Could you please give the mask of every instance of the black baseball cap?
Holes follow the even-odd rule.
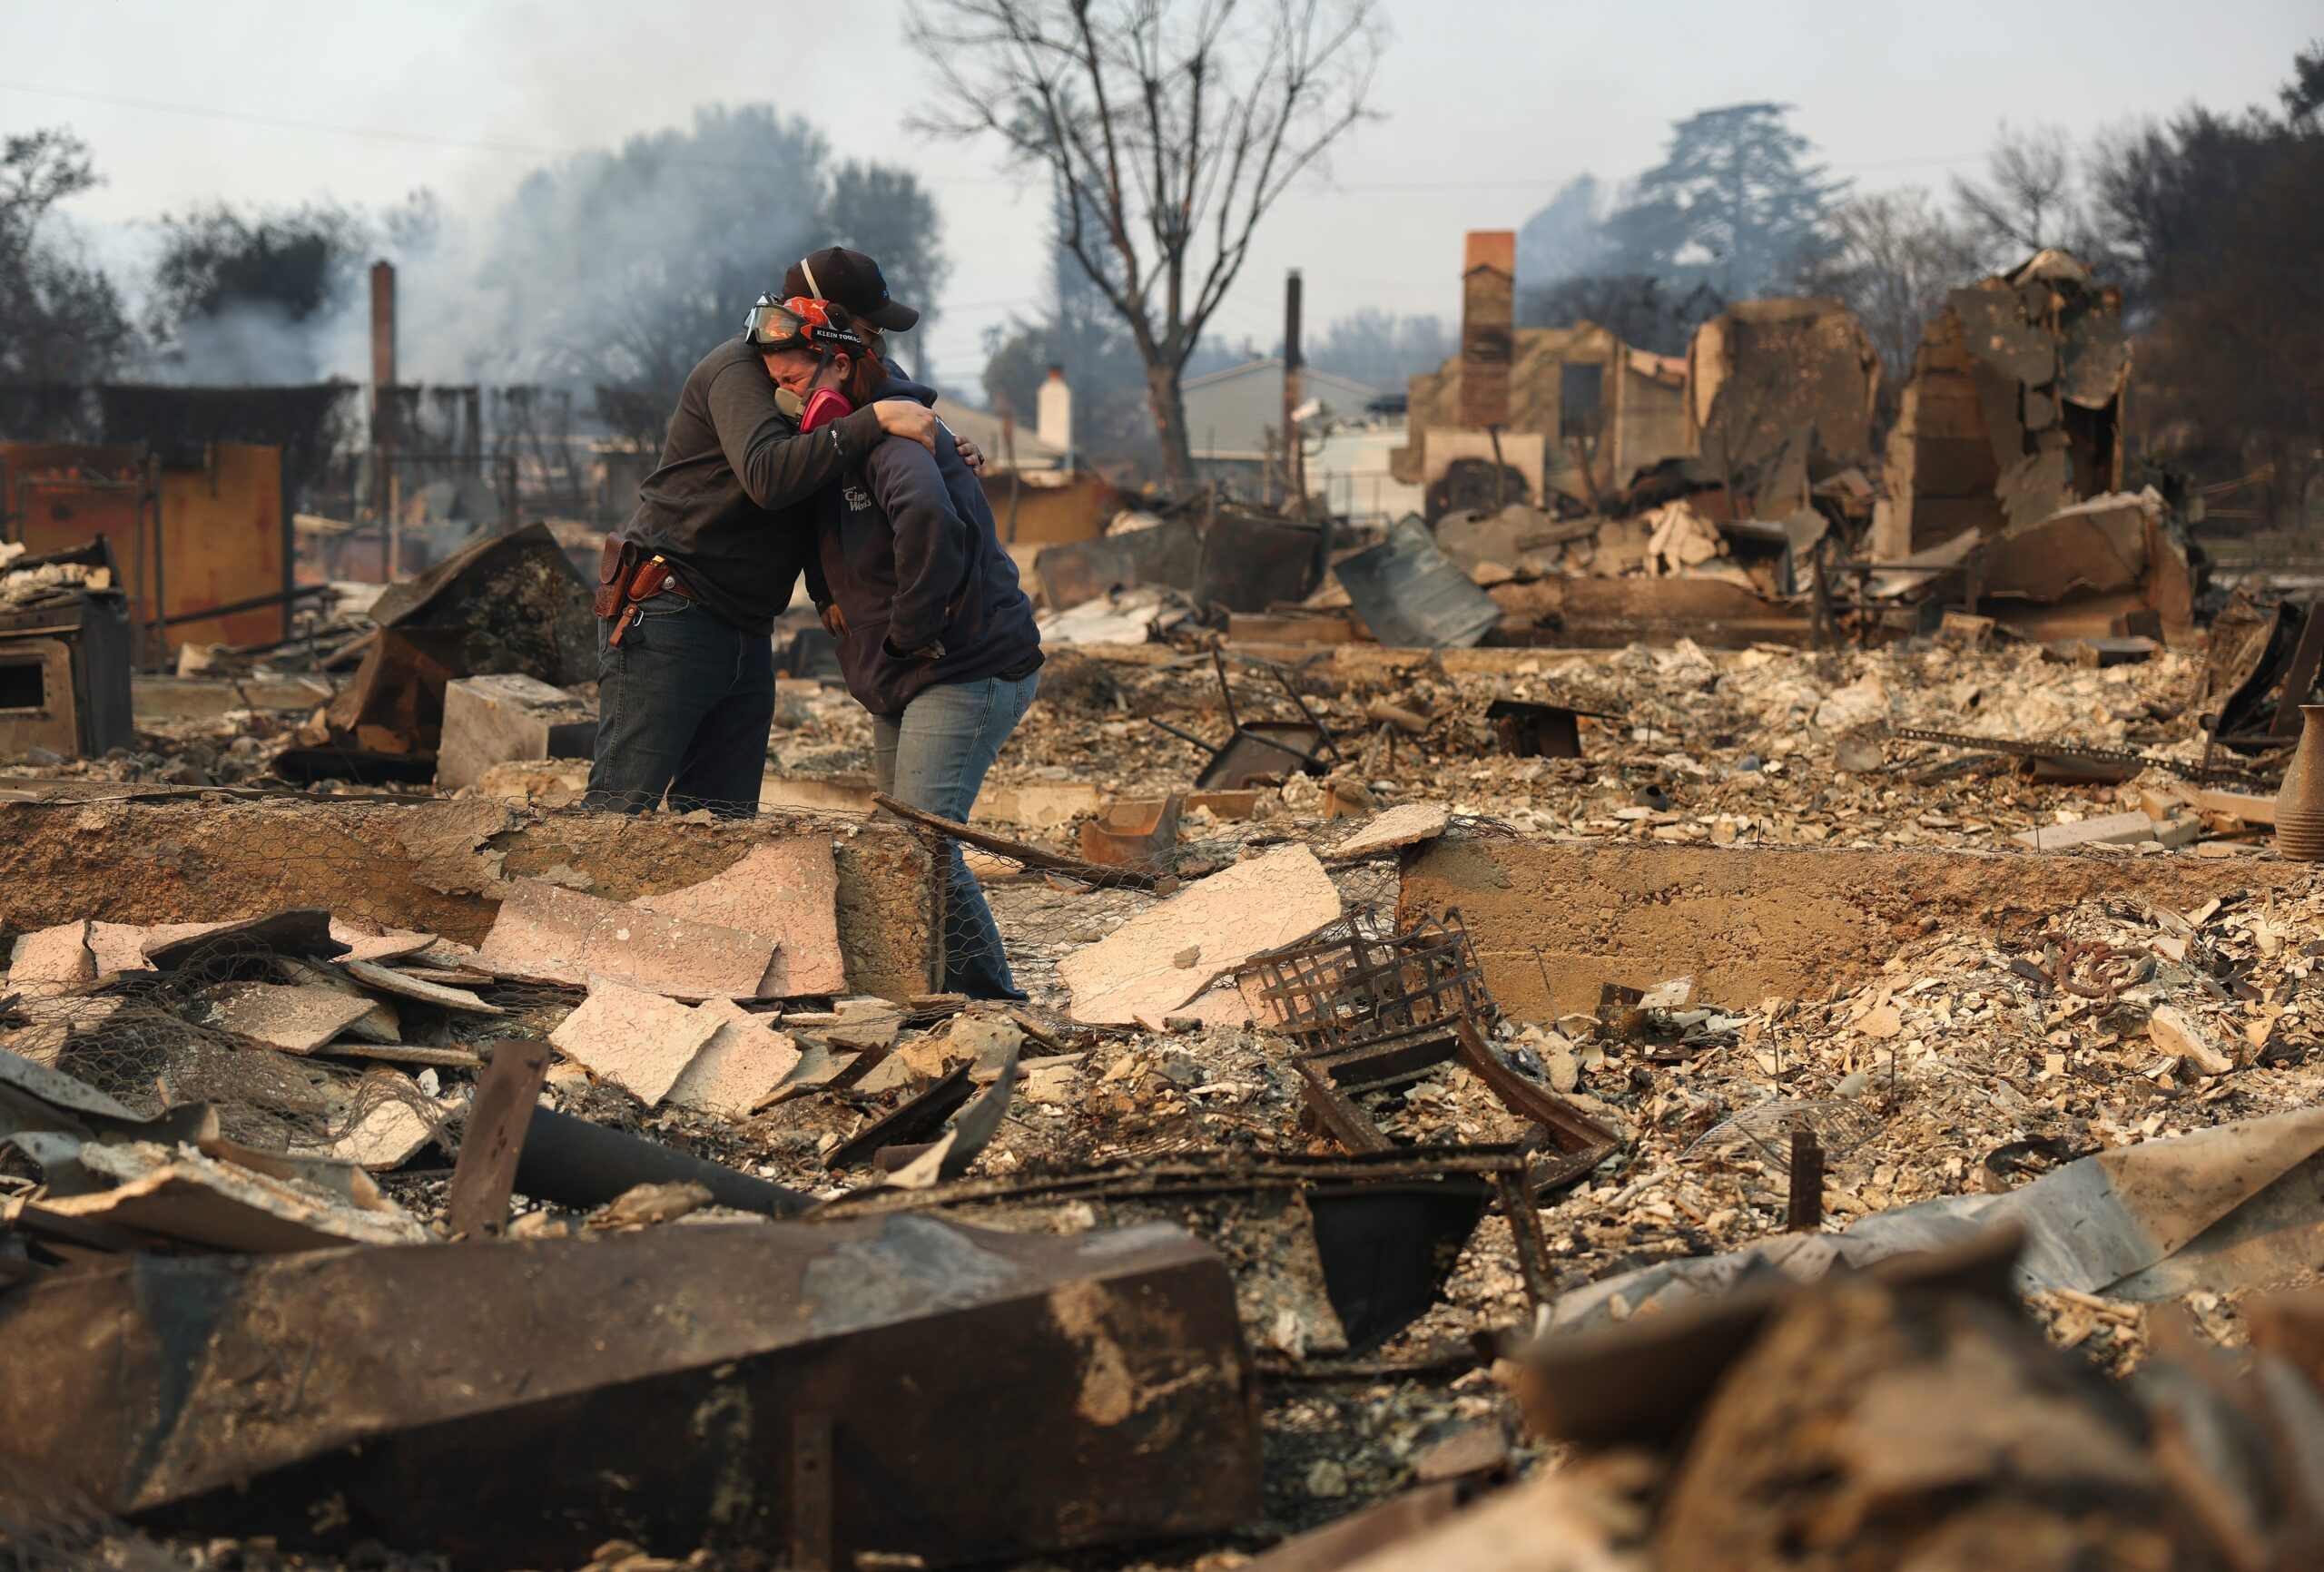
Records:
[[[787,270],[782,292],[785,298],[800,296],[828,300],[845,308],[852,315],[884,330],[900,331],[911,329],[920,319],[918,310],[892,300],[879,263],[867,254],[838,246],[817,251]]]

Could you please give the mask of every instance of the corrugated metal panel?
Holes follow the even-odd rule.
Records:
[[[1185,382],[1181,388],[1191,450],[1196,458],[1262,458],[1269,454],[1272,437],[1282,419],[1283,370],[1279,358],[1266,358]],[[1302,376],[1304,398],[1320,401],[1329,412],[1344,418],[1361,415],[1379,390],[1334,374],[1308,368]]]

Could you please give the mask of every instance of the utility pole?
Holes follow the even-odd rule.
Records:
[[[1298,269],[1288,270],[1285,278],[1282,417],[1281,424],[1285,495],[1295,516],[1305,517],[1307,503],[1304,470],[1304,443],[1300,437],[1297,412],[1303,403],[1301,334],[1302,280]]]

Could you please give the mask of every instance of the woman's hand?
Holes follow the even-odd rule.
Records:
[[[835,639],[843,639],[848,630],[842,608],[835,602],[822,608],[821,620],[827,632]]]
[[[963,463],[973,472],[981,473],[985,460],[980,449],[973,442],[956,433],[954,438],[958,453]]]
[[[888,436],[903,437],[919,443],[933,456],[937,453],[936,439],[941,425],[932,409],[907,398],[878,399],[872,406],[883,432]]]

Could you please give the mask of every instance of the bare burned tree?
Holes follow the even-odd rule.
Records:
[[[928,0],[912,10],[908,34],[942,84],[938,109],[921,123],[940,134],[997,134],[1017,160],[1051,172],[1065,193],[1063,244],[1124,323],[1143,361],[1166,477],[1178,486],[1192,484],[1192,458],[1178,384],[1183,368],[1247,258],[1257,224],[1298,173],[1315,164],[1339,133],[1362,118],[1384,37],[1371,0]]]
[[[2045,125],[2017,129],[2003,123],[1988,153],[1986,177],[1983,182],[1955,178],[1955,194],[1965,222],[1984,247],[1988,262],[1996,269],[2012,266],[2039,250],[2057,246],[2089,255],[2093,243],[2072,143],[2062,128]]]

